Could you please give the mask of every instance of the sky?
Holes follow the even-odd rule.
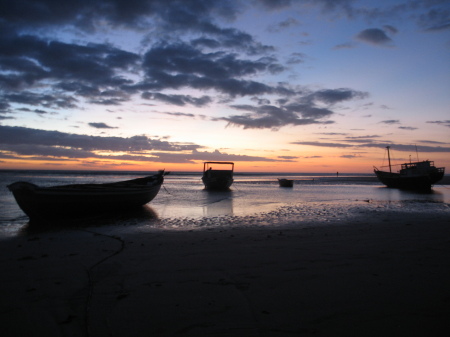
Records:
[[[246,172],[341,173],[366,173],[387,164],[385,147],[390,145],[393,164],[418,160],[434,160],[437,166],[450,168],[450,1],[429,0],[130,0],[0,0],[0,169],[52,169],[152,171],[163,169],[170,171],[202,171],[204,161],[234,161],[236,171]]]

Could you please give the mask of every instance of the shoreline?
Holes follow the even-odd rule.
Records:
[[[241,226],[205,228],[186,230],[160,230],[145,228],[134,231],[119,227],[94,227],[44,232],[34,232],[0,242],[0,266],[3,272],[0,289],[3,335],[88,336],[171,336],[175,335],[192,336],[412,336],[437,335],[450,330],[448,319],[450,315],[450,218],[447,213],[403,213],[387,217],[383,211],[360,219],[345,219],[319,225],[295,228],[294,223],[283,226]]]

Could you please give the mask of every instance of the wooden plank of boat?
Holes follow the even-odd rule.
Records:
[[[30,220],[42,220],[59,218],[78,218],[88,215],[112,212],[135,208],[145,205],[156,197],[164,180],[164,171],[160,171],[158,174],[146,177],[117,182],[100,184],[83,184],[63,185],[48,187],[42,187],[26,182],[16,182],[8,186],[20,208],[29,216]]]

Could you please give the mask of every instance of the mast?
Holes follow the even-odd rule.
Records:
[[[386,148],[387,150],[388,156],[389,168],[391,174],[392,172],[391,164],[390,155],[390,146],[387,146]]]

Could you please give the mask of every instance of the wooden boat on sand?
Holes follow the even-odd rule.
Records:
[[[387,146],[388,159],[389,163],[389,172],[380,170],[374,166],[374,172],[379,180],[388,187],[412,190],[421,190],[425,191],[430,190],[432,186],[443,178],[445,171],[445,167],[435,168],[434,162],[429,160],[413,162],[401,164],[401,168],[399,172],[392,172],[392,168],[390,156],[390,146]]]
[[[30,220],[71,219],[78,218],[89,215],[93,215],[132,209],[145,205],[156,197],[164,180],[164,171],[159,171],[159,173],[151,176],[124,181],[110,183],[94,184],[81,184],[63,185],[48,187],[40,187],[32,183],[19,181],[7,186],[14,196],[20,208],[29,216]]]
[[[206,189],[213,190],[224,190],[229,189],[233,182],[234,162],[204,162],[203,173],[202,180],[204,184]],[[228,167],[228,169],[216,169],[217,165],[224,167]]]

